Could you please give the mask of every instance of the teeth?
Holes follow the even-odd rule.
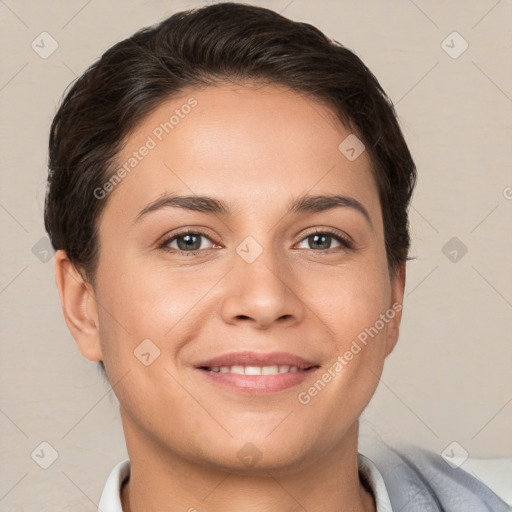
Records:
[[[210,371],[218,373],[230,373],[242,375],[276,375],[282,373],[289,373],[298,372],[299,370],[297,366],[283,365],[261,366],[244,366],[237,365],[233,366],[226,366],[209,368]]]
[[[261,375],[262,373],[262,367],[248,366],[246,367],[245,368],[245,374],[248,375]]]

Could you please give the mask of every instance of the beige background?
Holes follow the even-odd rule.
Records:
[[[472,457],[512,457],[512,169],[512,72],[511,1],[354,1],[269,0],[252,3],[270,7],[293,19],[310,22],[357,53],[372,70],[394,102],[419,171],[419,182],[411,210],[414,260],[409,263],[404,318],[400,341],[387,363],[379,388],[362,419],[362,442],[376,433],[386,440],[402,439],[441,452],[455,440]],[[53,273],[53,258],[44,263],[46,242],[42,219],[46,174],[48,128],[65,88],[113,43],[179,10],[206,4],[200,1],[41,1],[0,0],[0,99],[1,189],[0,193],[1,251],[0,297],[2,342],[1,347],[0,429],[3,443],[0,488],[1,511],[56,510],[95,511],[106,477],[114,465],[126,455],[116,398],[93,364],[81,358],[62,319]],[[30,456],[44,440],[56,450],[59,458],[45,471]],[[59,43],[56,51],[44,60],[30,45],[45,30]],[[470,46],[457,59],[447,55],[441,43],[456,30]],[[447,40],[451,53],[461,51],[463,41],[452,37]],[[442,249],[453,236],[457,245]],[[462,258],[461,243],[469,249]],[[42,446],[46,458],[51,448]]]

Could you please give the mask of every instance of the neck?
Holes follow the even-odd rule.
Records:
[[[363,485],[359,479],[357,461],[358,422],[355,423],[336,447],[314,461],[297,468],[261,469],[257,472],[241,473],[233,469],[211,466],[204,463],[191,462],[176,454],[142,441],[139,432],[136,437],[129,422],[123,422],[130,461],[130,480],[122,487],[121,496],[123,512],[151,512],[163,510],[182,510],[190,512],[251,512],[296,512],[301,511],[318,512],[326,510],[340,512],[376,512],[374,497]]]

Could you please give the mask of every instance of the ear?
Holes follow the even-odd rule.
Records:
[[[87,359],[94,362],[102,360],[102,355],[99,337],[98,309],[94,291],[92,286],[79,272],[63,250],[58,250],[55,255],[55,270],[56,282],[60,298],[62,309],[66,323],[76,343],[81,354]]]
[[[401,262],[398,266],[391,280],[391,300],[390,309],[395,312],[395,316],[389,322],[387,331],[386,348],[386,357],[392,352],[398,340],[399,334],[399,329],[401,321],[403,305],[403,298],[405,286],[406,266],[405,262]]]

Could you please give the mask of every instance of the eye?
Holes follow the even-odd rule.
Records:
[[[348,249],[353,249],[353,242],[347,237],[345,237],[333,231],[323,229],[325,230],[318,230],[311,233],[301,240],[300,244],[305,243],[309,245],[309,247],[298,247],[301,248],[324,251],[341,247]],[[333,239],[338,245],[332,248],[332,243]]]
[[[178,252],[182,254],[193,255],[210,248],[219,248],[220,246],[207,235],[200,231],[184,231],[166,238],[160,245],[161,249],[171,252]],[[303,238],[299,244],[298,248],[303,249],[311,249],[317,251],[325,251],[342,248],[349,249],[353,249],[353,243],[349,238],[331,230],[325,229],[314,231]],[[206,239],[210,244],[209,248],[207,243],[203,243]],[[306,247],[299,245],[305,243],[309,245]],[[332,246],[333,241],[338,245]]]
[[[194,254],[198,252],[213,247],[206,247],[202,240],[208,240],[212,245],[216,244],[207,235],[199,231],[184,231],[186,232],[179,233],[165,239],[160,246],[164,250],[176,250],[182,253]]]

